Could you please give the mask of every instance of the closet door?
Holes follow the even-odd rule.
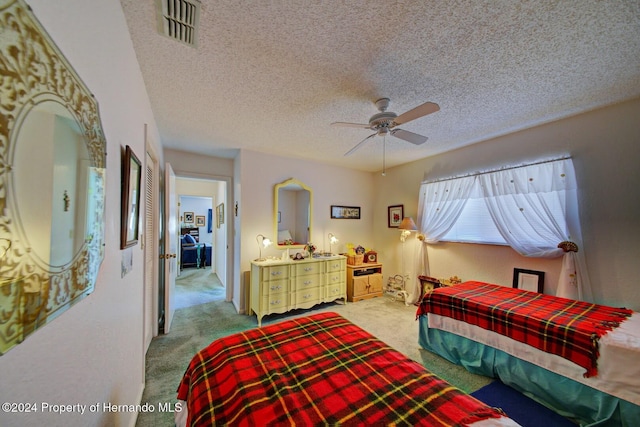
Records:
[[[145,193],[144,239],[143,243],[144,253],[144,304],[143,308],[144,318],[143,336],[144,354],[147,351],[153,337],[157,335],[157,300],[158,290],[156,285],[157,279],[158,240],[157,226],[158,204],[157,200],[159,191],[158,188],[158,173],[157,163],[151,154],[147,151],[145,162]]]

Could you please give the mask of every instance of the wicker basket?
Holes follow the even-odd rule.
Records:
[[[364,260],[364,255],[362,254],[358,254],[356,255],[346,255],[347,257],[347,264],[350,265],[362,265]]]

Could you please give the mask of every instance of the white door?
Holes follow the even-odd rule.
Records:
[[[177,273],[177,254],[178,250],[177,245],[178,238],[177,219],[177,199],[175,191],[175,187],[176,177],[170,164],[166,162],[165,175],[165,222],[166,226],[165,235],[165,253],[164,257],[165,267],[165,307],[164,334],[169,333],[172,319],[174,314],[173,301],[175,290],[175,284]]]
[[[156,262],[158,255],[158,249],[157,245],[158,237],[156,230],[158,208],[157,203],[157,196],[158,192],[157,188],[158,182],[156,161],[147,151],[145,166],[146,166],[145,181],[145,211],[144,234],[144,299],[143,314],[144,334],[143,338],[144,348],[144,354],[147,351],[152,339],[157,333],[157,289],[155,285],[157,278],[157,266]]]

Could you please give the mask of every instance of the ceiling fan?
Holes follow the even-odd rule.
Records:
[[[390,103],[390,98],[381,98],[374,102],[380,112],[371,117],[368,124],[362,124],[342,122],[335,122],[330,125],[334,126],[353,127],[373,130],[375,133],[370,135],[344,154],[346,156],[350,155],[362,146],[363,144],[376,135],[385,136],[388,134],[416,145],[420,145],[427,141],[427,137],[408,131],[401,129],[395,127],[416,119],[439,111],[440,107],[436,104],[431,102],[427,102],[400,115],[393,112],[386,111]]]

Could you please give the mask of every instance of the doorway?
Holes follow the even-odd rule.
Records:
[[[226,291],[227,284],[227,246],[227,225],[224,219],[225,215],[227,195],[227,181],[220,180],[177,176],[176,181],[176,193],[178,197],[178,221],[182,244],[184,234],[190,234],[197,243],[195,247],[188,244],[182,245],[179,254],[179,268],[176,289],[180,289],[181,279],[190,280],[199,279],[207,277],[211,280],[195,280],[201,285],[210,284],[211,289],[218,289],[221,285]],[[201,295],[206,299],[206,292]],[[178,302],[177,309],[182,302]]]
[[[212,240],[211,267],[206,267],[215,272],[220,284],[223,288],[224,300],[231,301],[233,297],[233,245],[232,238],[233,222],[226,219],[232,217],[227,206],[233,199],[233,189],[231,177],[220,177],[177,170],[175,172],[169,161],[165,166],[164,193],[163,234],[162,239],[165,252],[162,256],[165,266],[175,266],[172,273],[165,268],[160,289],[159,308],[159,330],[169,333],[171,320],[175,309],[174,303],[176,299],[176,282],[180,268],[180,226],[185,222],[184,211],[179,205],[180,196],[203,197],[211,198],[212,220]],[[193,221],[194,227],[199,231],[195,226],[201,213],[194,210],[189,215],[188,221]],[[216,209],[219,205],[221,214],[218,220],[216,217]],[[208,214],[208,209],[205,215],[205,227],[207,226]]]

